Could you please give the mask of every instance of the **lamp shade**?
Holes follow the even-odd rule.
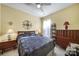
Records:
[[[13,29],[9,29],[7,33],[10,34],[14,33]]]
[[[66,31],[67,29],[68,31],[68,25],[70,25],[68,21],[65,21],[64,23]]]
[[[66,21],[65,20],[64,25],[69,25],[69,23],[70,22]]]

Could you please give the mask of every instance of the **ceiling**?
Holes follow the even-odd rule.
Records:
[[[36,16],[41,17],[46,16],[52,13],[54,13],[60,10],[68,7],[72,5],[72,3],[52,3],[48,4],[44,3],[41,5],[41,8],[37,8],[36,4],[34,3],[8,3],[4,4],[6,5],[13,8],[17,9],[30,14]]]

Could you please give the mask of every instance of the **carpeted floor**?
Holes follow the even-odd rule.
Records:
[[[56,45],[54,49],[55,50],[50,51],[47,56],[64,56],[65,52],[65,50],[64,50],[57,45]],[[0,56],[18,56],[18,49],[13,49],[15,50],[8,51],[4,53],[1,55]],[[53,53],[53,54],[52,55],[52,53]]]

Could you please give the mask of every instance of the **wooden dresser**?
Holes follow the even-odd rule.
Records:
[[[2,53],[6,51],[6,50],[13,49],[17,47],[17,43],[16,40],[9,40],[11,41],[1,42],[0,43],[0,50]]]
[[[79,30],[57,30],[56,33],[56,43],[61,47],[65,49],[66,49],[66,48],[69,44],[70,42],[79,44]]]

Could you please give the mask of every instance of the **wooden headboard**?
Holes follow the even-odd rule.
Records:
[[[26,34],[24,33],[31,35],[33,33],[35,33],[35,31],[18,31],[18,35],[22,34]]]

